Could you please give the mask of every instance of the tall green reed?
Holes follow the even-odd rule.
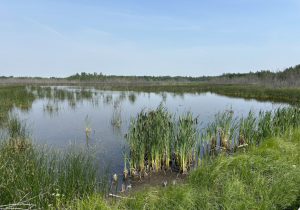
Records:
[[[213,119],[202,130],[197,124],[198,116],[194,119],[191,112],[185,112],[177,117],[160,104],[156,110],[141,111],[136,117],[132,117],[127,141],[130,153],[128,159],[131,169],[142,171],[146,168],[156,170],[163,168],[168,168],[170,160],[175,157],[182,171],[186,172],[187,168],[192,165],[192,161],[197,161],[197,165],[199,165],[202,153],[201,152],[201,147],[204,154],[218,154],[222,150],[230,153],[236,151],[238,148],[253,144],[258,146],[266,137],[280,135],[288,129],[298,127],[298,123],[300,119],[300,112],[298,108],[294,106],[281,107],[274,110],[264,111],[260,111],[257,115],[252,109],[245,117],[234,117],[234,112],[232,108],[221,111],[215,114]],[[207,145],[205,149],[205,141]]]
[[[95,150],[87,150],[72,143],[64,151],[53,148],[43,144],[38,144],[32,141],[30,136],[24,134],[28,128],[22,121],[18,122],[18,118],[9,118],[7,123],[3,126],[9,126],[13,125],[13,129],[9,128],[2,129],[7,133],[1,136],[0,143],[0,196],[2,205],[23,203],[25,205],[33,205],[37,208],[45,209],[51,206],[56,207],[71,200],[81,196],[94,193],[95,191],[101,194],[105,193],[107,183],[102,183],[106,179],[101,177],[98,171],[100,164],[99,160],[94,159]]]
[[[190,165],[195,156],[196,136],[196,128],[195,126],[197,117],[192,119],[192,113],[188,111],[183,114],[178,118],[177,118],[166,109],[161,103],[155,111],[150,109],[147,111],[143,110],[138,114],[136,118],[131,118],[131,124],[129,128],[128,143],[130,152],[129,159],[130,168],[141,171],[145,168],[149,170],[152,169],[156,171],[163,168],[169,168],[170,159],[175,157],[180,164],[182,170],[186,171],[186,164]]]

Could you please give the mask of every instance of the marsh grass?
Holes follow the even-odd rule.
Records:
[[[92,118],[88,118],[88,114],[84,119],[85,125],[85,132],[90,132],[91,130],[92,129],[88,129],[88,127],[92,120]]]
[[[122,109],[121,102],[119,100],[115,100],[112,109],[112,111],[111,124],[115,126],[119,127],[122,122],[122,116],[121,118]]]
[[[195,126],[197,117],[193,119],[192,113],[188,111],[177,117],[169,112],[161,103],[155,111],[150,109],[147,111],[143,110],[138,114],[136,118],[131,118],[131,124],[129,128],[128,141],[129,155],[126,155],[129,159],[130,170],[132,175],[132,170],[141,172],[144,170],[160,170],[164,168],[168,169],[172,158],[174,160],[180,165],[182,171],[186,172],[187,167],[189,167],[195,156],[196,132]]]
[[[300,193],[299,187],[300,183],[300,131],[291,127],[279,136],[272,136],[264,139],[258,147],[254,143],[245,150],[239,150],[234,154],[229,156],[222,152],[217,156],[210,157],[206,156],[199,166],[191,170],[186,180],[175,184],[168,184],[165,188],[159,187],[149,187],[129,195],[125,198],[113,203],[109,202],[96,194],[88,195],[69,206],[69,208],[84,209],[206,209],[231,209],[235,210],[246,209],[298,209],[300,205],[299,197]]]
[[[166,92],[173,93],[178,96],[182,95],[186,93],[199,94],[204,94],[208,92],[217,94],[224,95],[236,98],[255,99],[259,101],[271,101],[280,102],[284,101],[293,103],[294,102],[299,102],[300,96],[299,88],[273,88],[255,85],[228,84],[214,83],[214,84],[202,82],[202,83],[191,82],[187,83],[184,82],[180,83],[162,83],[144,84],[140,83],[132,84],[121,84],[106,86],[104,85],[99,87],[108,90],[117,90],[140,91],[150,93],[160,93]]]
[[[18,107],[22,109],[26,110],[30,109],[33,101],[34,101],[35,97],[34,93],[28,91],[26,87],[24,86],[11,85],[9,86],[1,86],[0,91],[0,124],[5,121],[8,117],[9,116],[8,112],[14,108],[14,107]]]
[[[239,209],[298,209],[300,205],[299,198],[300,192],[299,188],[300,180],[300,145],[299,141],[300,137],[300,130],[288,130],[277,137],[276,136],[265,138],[258,147],[254,144],[246,150],[239,150],[233,155],[228,156],[221,152],[218,156],[207,157],[198,167],[191,170],[185,182],[174,185],[170,184],[165,188],[160,187],[150,188],[138,192],[119,202],[114,206],[106,206],[112,209]]]
[[[34,208],[61,208],[94,209],[98,208],[127,209],[171,209],[175,207],[185,209],[296,209],[300,207],[299,176],[300,155],[298,123],[300,118],[298,106],[282,107],[272,111],[262,111],[257,114],[251,110],[247,116],[235,120],[227,113],[221,112],[210,122],[211,126],[207,126],[201,130],[195,125],[184,125],[183,115],[177,118],[164,107],[146,111],[131,119],[132,124],[129,129],[128,138],[128,152],[125,157],[130,165],[130,170],[146,170],[150,168],[159,170],[168,167],[168,159],[175,158],[183,171],[183,165],[193,158],[197,159],[197,167],[189,171],[189,175],[185,183],[174,185],[167,185],[165,189],[152,188],[133,194],[121,202],[108,202],[104,199],[107,192],[107,184],[111,182],[110,178],[99,179],[97,175],[97,165],[86,151],[71,145],[66,153],[44,145],[38,145],[22,134],[22,121],[19,125],[9,114],[9,110],[22,104],[31,104],[35,97],[46,97],[54,91],[38,87],[32,89],[37,92],[41,91],[40,96],[34,94],[28,94],[28,90],[23,87],[0,87],[0,117],[1,125],[7,133],[6,137],[2,136],[0,148],[0,207],[16,204],[24,208],[35,204]],[[180,148],[187,148],[187,142],[180,142],[180,135],[176,136],[180,129],[188,129],[183,132],[189,133],[189,129],[195,129],[196,134],[192,136],[194,145],[185,156],[180,154]],[[207,151],[202,157],[200,144],[203,148],[206,141],[210,148],[216,148],[217,152],[210,156]],[[241,94],[237,88],[234,96],[241,97],[256,97],[252,90]],[[90,97],[90,92],[82,93],[73,92],[76,100],[81,100],[85,97]],[[229,147],[221,153],[217,144],[222,142],[222,138],[226,143],[231,142]],[[272,96],[275,98],[286,91],[285,97],[296,98],[297,94],[293,96],[286,89]],[[236,88],[230,85],[225,87],[224,91],[228,93]],[[210,87],[212,92],[221,92],[219,87]],[[264,93],[259,93],[260,99],[265,99]],[[154,87],[157,91],[161,91],[160,87]],[[191,89],[191,85],[185,87]]]
[[[148,111],[142,110],[135,118],[131,118],[131,123],[127,140],[129,150],[129,154],[123,154],[124,160],[128,160],[130,167],[130,173],[133,174],[139,172],[155,170],[168,169],[171,162],[170,160],[175,160],[175,165],[179,165],[181,172],[187,173],[187,169],[200,164],[202,158],[206,155],[219,155],[221,151],[230,154],[239,150],[244,150],[251,145],[260,145],[264,139],[274,136],[279,136],[288,130],[297,128],[300,117],[300,111],[296,106],[282,107],[269,111],[261,111],[257,114],[252,110],[244,117],[234,117],[234,111],[231,107],[223,111],[216,113],[210,122],[202,129],[197,125],[199,116],[193,118],[192,113],[188,111],[183,113],[178,117],[174,114],[170,113],[167,108],[163,107],[161,103],[156,110],[149,109]]]
[[[5,206],[14,204],[19,208],[24,208],[30,204],[36,208],[41,208],[45,209],[49,207],[60,208],[67,204],[67,202],[88,194],[96,193],[104,196],[107,185],[105,174],[98,174],[98,169],[101,163],[94,158],[95,150],[88,150],[71,143],[66,150],[62,151],[46,145],[34,143],[26,132],[28,129],[24,123],[19,121],[17,117],[11,117],[5,125],[7,134],[1,136],[0,145],[0,205]]]

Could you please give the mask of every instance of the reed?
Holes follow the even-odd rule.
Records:
[[[272,111],[256,113],[252,110],[245,116],[232,124],[238,124],[237,132],[237,138],[243,138],[246,143],[236,142],[236,153],[229,155],[223,153],[219,153],[215,156],[208,156],[208,151],[196,168],[190,171],[186,180],[182,183],[168,185],[164,188],[160,187],[152,188],[148,188],[129,195],[113,205],[108,204],[101,197],[91,196],[72,208],[84,209],[98,204],[100,208],[123,209],[172,209],[175,207],[181,209],[258,209],[295,209],[299,208],[299,194],[300,174],[299,167],[300,163],[299,140],[300,134],[297,123],[300,119],[298,114],[299,110],[295,107],[282,107]],[[207,134],[208,126],[201,130],[201,133],[197,133],[198,142],[204,146],[205,141],[210,141],[210,136],[214,136],[214,130],[212,134]],[[221,133],[217,132],[218,138]],[[213,118],[213,121],[219,118]],[[245,148],[240,151],[239,148]],[[246,148],[245,144],[249,144]]]
[[[186,112],[182,113],[180,117],[178,118],[177,123],[175,134],[176,144],[177,148],[176,148],[175,152],[177,155],[177,159],[180,165],[182,171],[185,173],[187,172],[187,166],[189,167],[192,159],[193,160],[194,159],[192,155],[193,149],[195,149],[196,137],[197,131],[195,127],[196,117],[194,120],[190,111]]]
[[[128,158],[127,155],[128,150],[126,142],[124,142],[122,146],[120,147],[122,147],[122,151],[124,163],[124,166],[123,175],[126,180],[128,174],[127,165]]]
[[[2,129],[5,133],[1,136],[0,143],[0,175],[1,179],[0,190],[1,205],[21,204],[16,207],[20,208],[30,204],[35,208],[46,209],[50,206],[57,208],[68,201],[87,194],[91,194],[96,191],[102,195],[104,192],[105,184],[101,184],[101,177],[98,173],[99,161],[94,159],[95,150],[87,150],[79,147],[74,144],[70,144],[66,150],[62,151],[46,145],[37,144],[33,142],[31,137],[28,132],[29,128],[24,121],[20,121],[16,116],[10,116]]]
[[[208,123],[207,127],[206,128],[206,136],[207,146],[206,151],[207,151],[211,154],[216,154],[217,152],[217,146],[218,128],[218,121],[216,120],[213,121]]]
[[[202,154],[218,155],[221,150],[230,153],[237,151],[240,147],[244,149],[248,146],[253,145],[260,145],[264,139],[273,136],[279,136],[284,132],[292,128],[297,128],[300,117],[300,111],[296,106],[282,107],[272,111],[260,111],[256,113],[252,110],[244,117],[239,118],[234,116],[234,112],[232,108],[217,112],[212,119],[203,130],[197,122],[199,116],[193,118],[191,112],[184,112],[178,117],[174,114],[170,113],[161,103],[156,110],[149,109],[148,111],[142,110],[136,117],[132,117],[127,140],[129,151],[128,158],[131,174],[133,172],[147,170],[158,170],[169,167],[170,160],[175,158],[182,172],[186,173],[188,168],[192,165],[200,165]],[[203,154],[201,153],[201,148],[203,148]],[[206,151],[204,146],[206,141]]]
[[[233,118],[233,114],[234,112],[231,107],[228,111],[227,109],[223,112],[218,112],[216,116],[218,131],[220,142],[220,147],[230,150],[231,142],[233,139],[236,130],[237,124],[237,118]]]
[[[196,145],[196,118],[192,118],[192,113],[188,111],[184,113],[178,118],[163,107],[161,103],[156,110],[149,109],[148,112],[142,110],[135,118],[131,118],[131,124],[129,128],[129,134],[127,140],[130,150],[129,159],[130,167],[138,171],[143,171],[145,168],[149,170],[154,170],[156,171],[164,168],[168,169],[169,167],[170,160],[176,158],[176,162],[180,163],[181,170],[186,172],[187,166],[190,167],[192,161],[194,161]]]
[[[85,123],[85,132],[90,132],[91,130],[92,129],[88,129],[88,127],[92,120],[92,118],[88,118],[88,114],[84,119]]]
[[[256,133],[257,119],[256,119],[254,110],[250,110],[247,117],[243,118],[243,116],[240,120],[239,125],[238,145],[251,144],[252,144],[255,142],[256,138]]]
[[[119,100],[115,100],[112,109],[112,111],[111,124],[116,126],[119,127],[122,122],[121,114],[122,110],[121,102]]]

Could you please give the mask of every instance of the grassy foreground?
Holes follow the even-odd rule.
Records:
[[[153,188],[149,188],[129,196],[113,204],[109,201],[104,199],[96,194],[86,197],[71,205],[65,206],[66,210],[75,208],[80,209],[298,209],[300,205],[300,130],[290,130],[280,137],[273,137],[266,140],[258,147],[252,147],[244,151],[240,151],[229,157],[226,155],[221,155],[209,161],[197,168],[191,171],[186,181],[175,185],[170,184],[165,188],[159,187]]]

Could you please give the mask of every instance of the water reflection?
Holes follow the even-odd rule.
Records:
[[[228,104],[233,106],[235,116],[241,116],[245,113],[247,114],[251,108],[258,110],[272,109],[277,104],[270,102],[260,102],[252,99],[248,100],[231,97],[231,98],[199,90],[193,92],[187,93],[180,91],[156,90],[151,91],[105,90],[100,87],[80,87],[76,86],[64,87],[60,86],[54,87],[30,86],[26,89],[31,92],[35,97],[31,107],[25,108],[17,107],[13,110],[19,109],[21,117],[34,123],[33,134],[37,141],[45,141],[58,147],[63,148],[70,140],[83,143],[88,148],[100,147],[99,155],[107,165],[112,160],[111,173],[122,174],[124,165],[121,144],[128,131],[130,124],[130,117],[134,116],[143,109],[155,109],[161,101],[172,113],[181,113],[186,110],[189,110],[196,116],[200,114],[199,123],[204,123],[201,126],[205,127],[208,121],[214,118],[214,114],[221,110],[225,110]],[[93,118],[89,126],[91,132],[84,133],[85,126],[84,119],[87,115]],[[201,153],[206,147],[201,148]]]

